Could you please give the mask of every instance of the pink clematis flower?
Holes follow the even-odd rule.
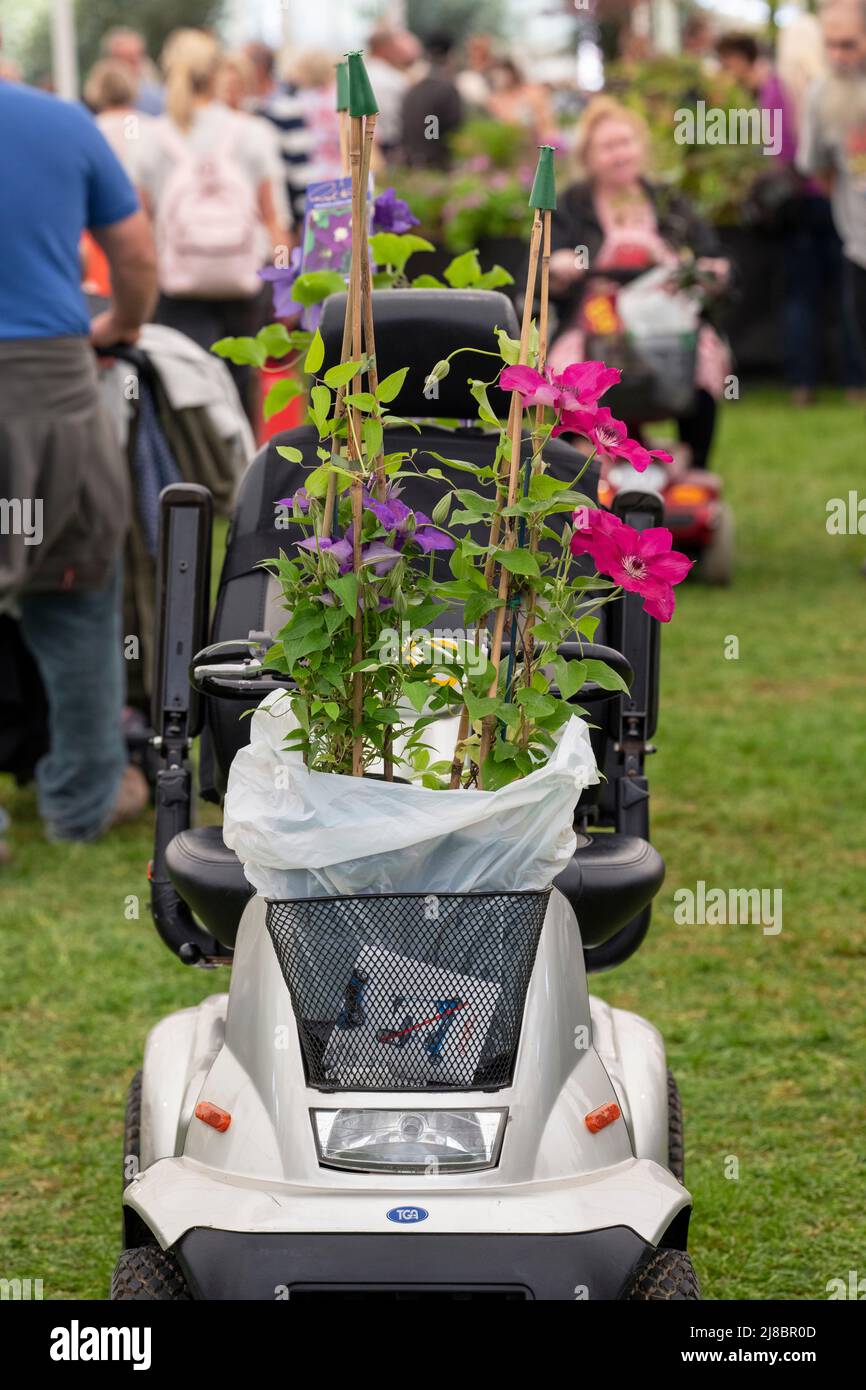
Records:
[[[602,361],[589,361],[570,365],[560,374],[554,378],[560,388],[562,395],[562,409],[573,410],[582,407],[594,407],[606,392],[621,381],[621,372],[617,369],[607,367]]]
[[[505,367],[500,376],[500,386],[504,391],[518,391],[525,406],[540,405],[558,408],[560,392],[550,376],[527,366],[518,366]]]
[[[525,405],[547,405],[558,411],[573,411],[595,407],[603,394],[621,380],[621,372],[598,361],[590,361],[569,365],[560,375],[550,372],[542,373],[527,366],[509,366],[501,373],[500,386],[505,390],[518,390]]]
[[[638,442],[629,438],[626,425],[613,417],[609,409],[602,407],[594,410],[564,411],[559,424],[553,431],[554,436],[566,431],[582,435],[590,441],[599,453],[611,459],[620,458],[628,462],[639,472],[644,471],[653,459],[665,462],[672,462],[672,456],[664,450],[648,450]]]
[[[571,552],[576,555],[589,554],[598,571],[608,576],[623,589],[640,594],[644,600],[643,609],[651,616],[663,622],[669,622],[676,608],[673,586],[684,580],[694,562],[680,552],[672,550],[672,534],[667,528],[659,527],[638,531],[620,520],[614,514],[600,510],[575,512],[575,523],[579,526],[571,540]]]

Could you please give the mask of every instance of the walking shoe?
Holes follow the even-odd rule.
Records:
[[[110,828],[134,820],[148,807],[150,798],[148,783],[140,768],[132,764],[128,764],[124,771],[114,809],[107,828]]]

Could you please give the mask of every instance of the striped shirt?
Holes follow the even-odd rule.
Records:
[[[288,84],[282,84],[274,94],[255,108],[256,113],[270,121],[277,129],[289,201],[296,220],[299,224],[303,220],[306,188],[311,179],[311,158],[315,134],[309,127],[305,116],[303,92]]]

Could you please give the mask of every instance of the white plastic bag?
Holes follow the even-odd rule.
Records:
[[[287,700],[278,693],[267,696],[252,717],[250,743],[238,752],[231,766],[225,803],[223,839],[242,861],[246,877],[263,896],[276,899],[371,893],[543,890],[567,864],[575,850],[574,807],[584,788],[599,781],[586,723],[575,716],[562,729],[549,763],[528,776],[495,791],[425,789],[416,785],[308,771],[299,752],[285,750],[284,738],[296,725]]]
[[[700,306],[693,297],[682,291],[671,291],[671,267],[657,266],[618,291],[617,298],[617,311],[627,333],[638,338],[672,336],[696,332],[700,317]]]

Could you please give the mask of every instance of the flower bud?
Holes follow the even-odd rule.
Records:
[[[435,364],[425,381],[425,390],[434,383],[443,380],[449,373],[451,368],[449,360],[443,359]]]

